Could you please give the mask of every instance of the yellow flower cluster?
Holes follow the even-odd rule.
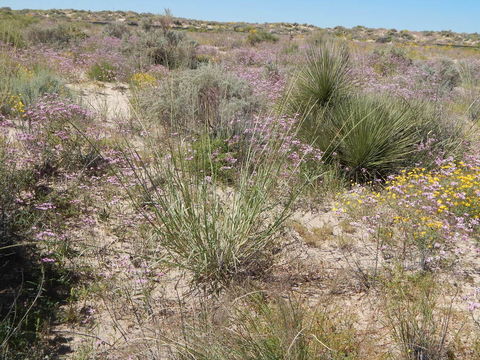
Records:
[[[13,114],[18,115],[22,115],[25,111],[25,106],[21,99],[21,94],[17,95],[12,95],[8,98],[7,102],[8,106]]]
[[[386,199],[413,198],[426,198],[435,204],[437,213],[449,212],[460,215],[467,214],[474,218],[480,218],[480,166],[476,165],[470,165],[463,162],[457,163],[450,163],[443,166],[437,171],[428,171],[424,168],[418,168],[407,172],[405,171],[388,184],[386,191],[383,195]]]
[[[130,80],[133,85],[139,87],[153,86],[157,81],[157,80],[153,75],[146,73],[136,73],[131,76]]]

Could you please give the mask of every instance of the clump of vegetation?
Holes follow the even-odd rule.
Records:
[[[18,116],[23,114],[28,106],[32,104],[40,97],[46,94],[61,94],[66,95],[68,92],[64,85],[64,81],[58,76],[47,69],[41,67],[37,67],[30,69],[16,65],[4,57],[1,61],[3,66],[0,72],[0,78],[2,82],[0,86],[0,99],[2,99],[2,104],[0,107],[0,113],[7,115],[9,114]]]
[[[153,151],[149,167],[143,165],[139,168],[131,167],[137,176],[140,194],[132,194],[132,198],[138,199],[137,208],[146,210],[153,226],[156,238],[168,252],[172,262],[177,266],[191,272],[193,284],[204,288],[209,291],[216,291],[226,286],[235,280],[250,276],[259,276],[268,266],[277,234],[290,213],[293,202],[298,195],[298,190],[294,187],[282,194],[279,175],[284,171],[287,158],[281,151],[282,138],[271,139],[269,146],[258,150],[252,149],[239,172],[233,189],[222,188],[218,183],[217,173],[212,170],[215,165],[213,159],[195,155],[189,149],[177,144],[171,144],[168,156],[158,151]],[[272,157],[270,162],[257,162],[263,151]],[[154,136],[152,145],[159,142]],[[198,170],[192,172],[192,166]]]
[[[254,29],[250,31],[246,39],[247,43],[253,46],[263,42],[269,42],[273,43],[278,42],[279,38],[273,34],[267,31]]]
[[[115,81],[117,75],[117,71],[116,67],[107,61],[103,61],[93,64],[89,69],[87,74],[90,79],[100,81],[106,82],[110,82]]]
[[[88,36],[78,25],[70,23],[59,23],[51,25],[38,24],[28,28],[27,37],[29,41],[35,44],[51,44],[59,46],[65,46],[83,39],[87,38]]]
[[[2,259],[2,270],[0,274],[0,290],[2,294],[0,301],[0,356],[4,359],[42,359],[52,351],[45,339],[46,329],[54,319],[60,303],[68,294],[69,283],[71,278],[67,272],[59,270],[54,264],[43,262],[39,255],[39,248],[33,245],[31,235],[34,228],[48,223],[44,212],[37,209],[43,200],[35,170],[32,166],[22,167],[16,162],[25,149],[17,148],[18,144],[9,143],[5,138],[0,137],[0,185],[3,190],[0,195],[0,255]]]
[[[131,32],[127,24],[121,23],[116,22],[114,23],[107,24],[103,30],[103,32],[106,36],[113,37],[120,39],[127,37],[131,35]]]
[[[352,81],[349,76],[349,72],[351,68],[349,52],[345,45],[335,43],[328,41],[321,46],[311,48],[307,53],[307,62],[295,79],[293,86],[288,93],[288,101],[289,111],[293,113],[298,113],[306,117],[316,117],[318,113],[322,112],[325,106],[333,106],[346,96],[352,86]]]

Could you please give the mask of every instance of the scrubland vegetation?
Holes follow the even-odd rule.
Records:
[[[168,11],[163,15],[68,11],[16,11],[0,9],[0,268],[0,358],[4,359],[253,360],[333,360],[390,359],[413,360],[480,359],[480,127],[480,51],[474,46],[475,34],[464,34],[340,28],[323,30],[297,24],[255,25],[212,23],[205,33],[201,22],[174,18]],[[424,40],[437,35],[470,47],[443,47]]]

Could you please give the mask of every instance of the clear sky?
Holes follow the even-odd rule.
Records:
[[[307,23],[323,27],[331,27],[339,25],[350,27],[361,25],[369,27],[378,27],[415,30],[452,30],[458,32],[480,32],[480,0],[291,0],[191,0],[51,0],[0,0],[0,6],[8,6],[14,9],[31,8],[29,9],[72,8],[96,11],[101,10],[130,10],[141,12],[162,13],[164,8],[170,8],[175,16],[203,20],[259,22],[290,22]]]

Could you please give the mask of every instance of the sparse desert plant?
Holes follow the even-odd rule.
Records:
[[[452,338],[451,329],[452,303],[440,304],[439,290],[434,278],[429,274],[413,276],[400,275],[387,286],[388,293],[386,317],[394,338],[398,346],[401,359],[408,360],[421,360],[425,359],[438,360],[455,358],[450,345]]]
[[[123,48],[123,52],[131,57],[137,63],[137,67],[143,67],[147,65],[162,65],[170,69],[185,68],[196,68],[197,62],[195,50],[197,45],[195,42],[187,38],[185,34],[171,30],[164,31],[160,30],[154,30],[141,33],[134,39],[130,39],[126,41]]]
[[[177,360],[198,360],[202,359],[235,360],[265,360],[278,359],[301,360],[313,359],[328,360],[337,360],[346,359],[353,360],[358,358],[358,344],[354,339],[355,333],[352,323],[328,307],[311,310],[291,296],[287,300],[275,295],[271,298],[261,292],[253,292],[228,303],[227,315],[222,317],[222,322],[212,322],[213,314],[207,312],[195,326],[187,327],[184,331],[184,343],[178,342],[174,344],[171,358]]]
[[[113,37],[120,39],[124,37],[129,36],[131,35],[131,31],[127,25],[123,23],[116,22],[114,23],[107,24],[103,30],[103,32],[106,36]]]

